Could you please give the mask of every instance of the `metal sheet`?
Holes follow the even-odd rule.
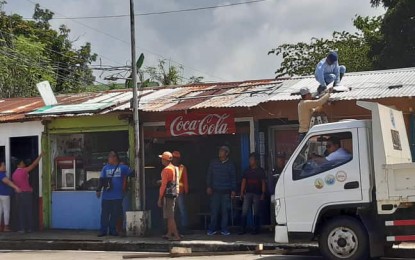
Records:
[[[62,105],[50,106],[46,106],[35,111],[28,113],[28,115],[44,115],[63,114],[67,114],[74,113],[74,114],[90,112],[95,112],[100,111],[108,107],[113,105],[113,103],[107,103],[101,102],[103,103],[87,103],[71,105]]]

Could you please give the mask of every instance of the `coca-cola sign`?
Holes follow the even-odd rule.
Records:
[[[175,115],[167,117],[166,122],[166,129],[169,135],[174,136],[184,136],[207,135],[231,134],[236,132],[236,129],[233,114],[228,112],[221,112],[223,113],[199,114],[196,113],[188,114]]]

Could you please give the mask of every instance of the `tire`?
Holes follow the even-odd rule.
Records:
[[[341,217],[336,217],[328,221],[322,228],[319,238],[319,246],[321,254],[325,259],[336,260],[363,260],[369,258],[369,243],[367,231],[361,222],[355,218],[347,216],[339,216]]]

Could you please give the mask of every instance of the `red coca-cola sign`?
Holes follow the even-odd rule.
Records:
[[[226,112],[220,112],[222,113],[199,114],[195,113],[189,114],[174,115],[167,117],[166,122],[166,129],[169,135],[174,136],[184,136],[207,135],[231,134],[236,132],[234,117],[232,113]]]

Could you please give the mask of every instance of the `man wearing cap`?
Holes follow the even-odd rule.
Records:
[[[327,85],[333,82],[336,87],[340,82],[342,78],[346,71],[346,67],[343,65],[339,66],[338,59],[338,54],[334,51],[330,51],[327,57],[321,60],[317,65],[315,71],[315,77],[319,84],[318,90],[318,94],[320,94],[327,89]]]
[[[181,153],[178,151],[174,151],[172,155],[173,155],[173,162],[172,160],[173,165],[177,167],[178,169],[179,191],[179,193],[177,199],[177,205],[180,213],[181,227],[181,231],[183,235],[183,231],[187,232],[188,226],[188,219],[185,201],[185,197],[189,192],[188,180],[187,169],[181,162]]]
[[[236,171],[235,166],[229,159],[230,149],[226,145],[219,148],[219,157],[210,163],[207,175],[207,193],[211,198],[211,221],[209,229],[207,233],[209,235],[215,235],[217,232],[219,213],[221,216],[221,221],[220,226],[222,235],[230,235],[228,228],[228,214],[231,204],[231,199],[235,196],[237,187],[236,182]]]
[[[159,192],[158,207],[163,208],[163,215],[164,219],[167,219],[167,234],[162,237],[168,239],[172,241],[176,241],[180,240],[180,236],[178,232],[175,220],[175,216],[174,211],[176,198],[178,194],[177,175],[177,168],[172,164],[173,154],[167,151],[160,156],[162,164],[166,167],[162,170],[161,175],[162,180],[161,185]]]
[[[301,142],[309,130],[311,117],[315,109],[321,106],[326,103],[329,99],[330,95],[330,91],[323,96],[316,100],[313,100],[310,91],[307,87],[300,88],[300,92],[302,99],[298,105],[299,134],[298,142]]]

